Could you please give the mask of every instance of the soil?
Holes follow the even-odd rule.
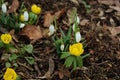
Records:
[[[81,19],[81,21],[85,19],[89,20],[89,22],[84,25],[80,24],[79,26],[81,31],[82,36],[85,38],[87,47],[85,48],[86,53],[90,53],[90,56],[84,59],[84,66],[74,71],[71,71],[71,68],[66,68],[64,65],[64,60],[60,60],[59,56],[56,52],[56,50],[53,44],[51,37],[40,39],[38,40],[33,44],[34,48],[33,55],[35,59],[35,61],[34,65],[30,65],[23,59],[19,59],[17,62],[19,63],[19,67],[16,68],[16,72],[20,75],[22,79],[20,80],[120,80],[120,36],[118,33],[116,36],[112,36],[110,31],[106,28],[106,26],[111,27],[116,27],[120,26],[120,17],[116,15],[115,14],[116,11],[106,12],[105,11],[109,9],[108,5],[101,4],[97,2],[99,1],[90,0],[92,1],[86,0],[87,4],[91,6],[90,11],[89,13],[85,12],[87,11],[85,7],[82,3],[79,3],[79,5],[77,5],[70,0],[24,0],[25,3],[28,8],[34,3],[39,5],[42,9],[42,12],[38,23],[41,27],[45,27],[43,25],[44,20],[43,18],[44,14],[48,11],[50,11],[54,13],[64,8],[67,10],[65,12],[57,22],[58,27],[62,27],[64,30],[69,28],[68,27],[67,25],[63,23],[63,20],[67,20],[68,19],[67,15],[67,11],[76,6],[78,15]],[[42,78],[49,70],[50,62],[49,64],[51,58],[52,58],[54,65],[54,71],[50,74],[52,75],[46,75],[50,77],[46,78]],[[0,74],[4,74],[5,68],[4,64],[0,59],[0,70],[1,68]],[[102,12],[103,10],[105,19],[101,19],[100,12],[101,10]],[[110,19],[114,19],[114,23],[111,23]],[[4,53],[1,50],[0,54]]]

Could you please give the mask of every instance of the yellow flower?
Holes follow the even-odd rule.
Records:
[[[40,14],[41,10],[42,9],[35,4],[33,4],[31,8],[31,11],[36,14]]]
[[[24,21],[24,15],[22,15],[24,14],[20,15],[20,21]]]
[[[9,44],[11,42],[12,38],[13,37],[9,34],[2,34],[1,37],[2,42],[6,44]]]
[[[4,79],[5,80],[16,80],[17,76],[16,72],[11,68],[7,68],[7,69],[3,77]]]
[[[84,51],[82,43],[75,43],[77,44],[70,45],[69,48],[70,54],[76,56],[80,56]]]

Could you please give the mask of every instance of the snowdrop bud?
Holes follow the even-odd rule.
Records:
[[[19,27],[22,28],[25,26],[24,22],[23,24],[22,22]]]
[[[78,16],[76,17],[77,23],[80,23],[80,20]]]
[[[73,31],[75,31],[75,25],[74,23],[72,27]]]
[[[75,36],[76,40],[76,42],[79,42],[81,40],[81,36],[80,32],[76,32]]]
[[[27,11],[25,11],[24,14],[24,21],[28,21],[29,17],[29,15]]]
[[[49,28],[50,34],[51,35],[54,33],[55,29],[54,30],[54,25],[51,24]]]
[[[5,13],[7,12],[7,8],[5,3],[3,4],[2,5],[2,12]]]
[[[63,43],[60,47],[61,51],[65,50],[64,49],[64,45]]]

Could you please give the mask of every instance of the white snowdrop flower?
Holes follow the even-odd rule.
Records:
[[[78,24],[80,23],[80,19],[77,15],[76,20]]]
[[[63,43],[60,47],[61,51],[65,50],[64,49],[64,45]]]
[[[19,25],[20,28],[24,28],[25,24],[24,23],[20,23],[20,27]]]
[[[76,42],[80,42],[81,38],[81,36],[80,32],[76,32],[75,36],[76,40]]]
[[[28,21],[29,17],[29,15],[27,11],[25,11],[24,14],[24,21]]]
[[[75,31],[75,22],[72,27],[73,31]]]
[[[3,4],[2,5],[2,12],[5,13],[7,12],[7,7],[5,3]]]
[[[54,33],[55,29],[53,24],[51,24],[49,28],[49,32],[50,30],[49,34],[52,35]]]

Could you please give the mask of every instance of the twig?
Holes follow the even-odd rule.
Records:
[[[18,64],[30,70],[31,71],[33,71],[33,68],[30,67],[25,65],[26,64],[23,64],[18,61],[17,62]]]

